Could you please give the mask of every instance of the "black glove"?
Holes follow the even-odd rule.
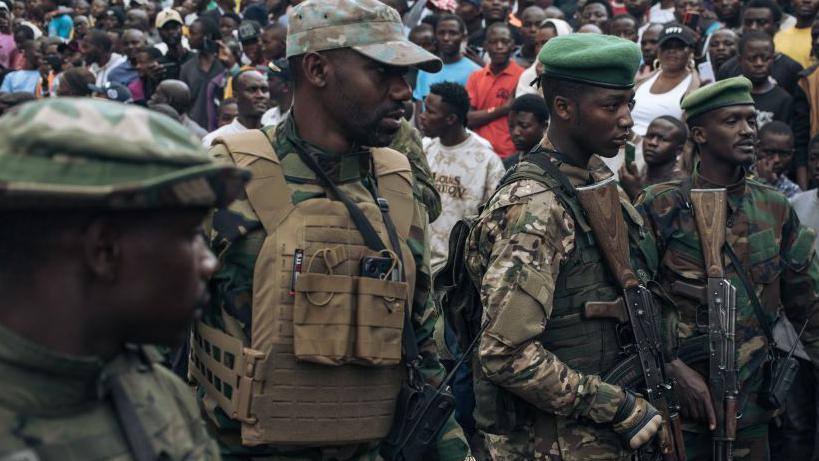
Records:
[[[619,407],[612,422],[613,424],[613,430],[619,434],[624,446],[632,450],[636,449],[649,442],[660,429],[662,422],[662,418],[658,411],[645,400],[637,396],[630,392],[626,391],[625,398]]]

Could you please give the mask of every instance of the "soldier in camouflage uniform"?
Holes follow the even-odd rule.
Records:
[[[611,158],[622,147],[633,124],[630,113],[633,96],[633,78],[641,57],[637,45],[615,37],[590,34],[577,34],[553,38],[541,51],[538,58],[545,68],[541,82],[551,114],[550,126],[540,146],[516,167],[515,174],[528,173],[529,177],[505,183],[487,203],[468,239],[466,265],[480,291],[487,326],[478,345],[476,373],[476,421],[486,432],[489,449],[495,461],[544,459],[563,460],[628,460],[631,450],[648,442],[660,426],[660,417],[647,401],[601,379],[600,375],[619,362],[615,320],[585,318],[583,308],[587,301],[614,301],[619,294],[576,202],[560,183],[560,176],[574,187],[597,182],[613,175],[596,154]],[[639,235],[640,219],[621,190],[623,214],[634,235]],[[539,154],[554,166],[552,172],[531,162]],[[652,249],[645,243],[632,254]]]
[[[710,85],[691,94],[682,103],[700,161],[690,179],[673,181],[648,187],[638,200],[637,206],[657,242],[660,261],[659,281],[674,298],[679,324],[671,333],[680,344],[707,333],[708,311],[706,299],[681,292],[673,282],[678,281],[705,287],[706,277],[700,239],[685,190],[692,188],[726,188],[728,204],[726,242],[730,244],[747,272],[770,323],[784,312],[796,326],[811,318],[802,340],[814,365],[819,357],[819,291],[819,270],[813,249],[814,233],[801,225],[788,200],[774,189],[747,177],[747,168],[753,161],[757,127],[750,82],[742,76]],[[726,275],[737,289],[736,335],[738,375],[740,390],[737,406],[740,415],[734,453],[735,459],[764,460],[769,458],[767,430],[771,414],[757,401],[769,352],[764,333],[735,267],[724,257]],[[707,382],[708,360],[690,364],[674,356],[666,371],[676,380],[686,432],[686,447],[689,460],[711,459],[711,428],[715,427],[715,417]]]
[[[208,435],[190,387],[157,363],[158,356],[149,348],[134,343],[178,344],[206,293],[206,281],[216,268],[216,260],[206,247],[201,226],[210,207],[227,205],[238,194],[249,175],[235,167],[215,165],[185,127],[165,116],[137,107],[92,99],[57,98],[28,104],[0,119],[0,288],[3,294],[0,312],[0,460],[219,460],[218,446]]]
[[[332,182],[356,204],[372,204],[375,200],[366,187],[374,178],[372,146],[419,144],[401,120],[403,103],[410,97],[410,89],[402,75],[410,65],[435,71],[441,67],[439,59],[403,39],[400,18],[394,10],[375,0],[307,0],[289,13],[288,46],[287,54],[294,77],[295,101],[289,116],[277,126],[262,129],[280,162],[287,190],[269,190],[269,194],[289,193],[292,205],[297,207],[313,199],[336,198],[327,192],[317,175],[300,157],[300,153],[313,157]],[[254,305],[254,270],[267,234],[249,199],[215,211],[211,243],[220,260],[220,268],[211,281],[212,304],[202,319],[204,323],[241,339],[246,346],[251,343],[254,314],[259,307]],[[439,384],[445,373],[438,360],[433,334],[436,315],[432,301],[427,230],[428,214],[435,215],[436,200],[425,200],[434,189],[418,182],[413,187],[413,215],[407,244],[416,267],[411,319],[421,357],[421,370],[428,383]],[[285,446],[269,443],[253,446],[243,445],[239,437],[241,422],[232,418],[203,391],[203,407],[218,434],[226,459],[288,460],[338,459],[379,460],[378,443],[369,442],[339,446]],[[463,460],[469,456],[469,448],[460,428],[451,417],[438,436],[435,447],[428,459]],[[210,154],[224,162],[232,162],[230,151],[218,139]],[[414,173],[424,153],[419,150],[412,164]]]

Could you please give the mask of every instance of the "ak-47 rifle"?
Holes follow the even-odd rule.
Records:
[[[663,369],[664,362],[660,342],[658,310],[654,303],[652,294],[641,282],[632,268],[629,255],[628,231],[622,213],[617,186],[613,177],[593,185],[576,189],[578,200],[586,212],[586,217],[609,269],[623,291],[622,299],[612,303],[588,303],[584,308],[586,317],[606,317],[629,321],[634,338],[636,354],[642,374],[642,384],[638,390],[662,415],[664,422],[657,439],[659,452],[666,461],[684,461],[686,457],[679,418],[679,407],[675,403],[672,382],[666,378]]]
[[[738,384],[735,354],[736,289],[725,276],[722,254],[725,243],[725,227],[727,212],[726,189],[692,189],[690,194],[697,228],[703,252],[707,277],[709,368],[709,384],[715,412],[717,425],[712,437],[713,443],[713,460],[718,461],[728,461],[732,459],[732,451],[736,433]]]

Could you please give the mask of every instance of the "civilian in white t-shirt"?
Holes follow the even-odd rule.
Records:
[[[819,235],[819,187],[798,193],[791,198],[790,201],[799,219],[800,223],[815,230]],[[815,136],[810,142],[808,154],[808,170],[813,180],[814,184],[819,184],[819,136]],[[819,236],[814,243],[814,249],[819,251]]]
[[[232,122],[213,131],[204,137],[202,142],[205,147],[210,147],[213,140],[219,137],[248,130],[262,128],[261,119],[269,106],[269,88],[265,77],[259,72],[255,70],[245,70],[240,73],[232,80],[233,90],[237,103],[238,115]]]
[[[425,136],[433,139],[424,146],[428,162],[435,179],[435,186],[441,197],[443,214],[430,225],[431,264],[433,273],[444,265],[447,258],[449,235],[455,223],[461,218],[478,213],[478,207],[491,196],[505,171],[499,156],[476,135],[466,130],[467,114],[470,108],[469,96],[463,86],[450,82],[433,84],[425,100],[425,111],[419,115],[420,127]]]

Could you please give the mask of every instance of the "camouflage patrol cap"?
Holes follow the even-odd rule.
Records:
[[[15,111],[0,118],[0,209],[50,209],[85,208],[135,210],[224,206],[236,198],[249,178],[247,171],[231,166],[215,164],[206,154],[197,138],[182,125],[166,116],[140,107],[93,98],[53,98],[25,104]]]
[[[309,0],[296,6],[288,15],[288,27],[286,57],[298,56],[313,51],[319,51],[343,48],[350,48],[372,59],[388,65],[417,67],[428,72],[438,72],[443,65],[439,58],[404,38],[404,26],[397,11],[377,0]]]

